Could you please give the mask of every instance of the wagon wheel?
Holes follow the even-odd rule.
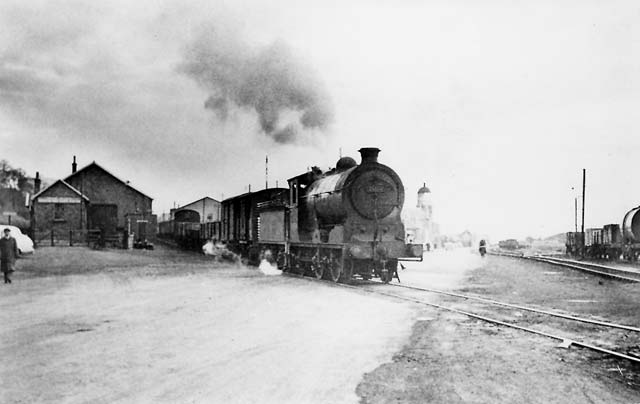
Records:
[[[340,278],[343,271],[343,264],[342,260],[340,256],[336,257],[332,251],[331,253],[328,262],[329,269],[328,274],[330,280],[334,282],[339,282]]]
[[[286,270],[285,263],[286,263],[285,260],[286,254],[283,252],[285,251],[279,250],[276,257],[276,262],[277,268],[282,270],[284,271]]]
[[[311,268],[317,280],[318,279],[322,279],[322,278],[324,274],[325,265],[325,261],[320,259],[317,253],[313,256],[313,257],[311,261]]]
[[[298,260],[297,263],[298,273],[304,277],[307,271],[307,265],[304,261]]]
[[[294,253],[290,253],[290,270],[291,272],[300,274],[304,276],[305,272],[304,266],[301,263],[298,256]]]
[[[353,277],[354,268],[354,264],[353,260],[349,260],[347,261],[343,261],[343,266],[339,281],[342,283],[348,284],[351,283],[352,275]]]

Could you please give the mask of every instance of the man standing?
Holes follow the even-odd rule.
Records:
[[[18,254],[17,242],[10,234],[10,229],[5,227],[4,232],[4,236],[0,240],[0,269],[4,275],[4,284],[11,283],[9,276],[14,270],[14,264]]]

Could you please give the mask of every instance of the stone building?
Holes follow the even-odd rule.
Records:
[[[113,245],[121,243],[125,233],[131,235],[136,239],[154,240],[157,232],[157,218],[152,212],[152,199],[94,162],[79,170],[74,157],[71,174],[64,179],[58,180],[45,189],[35,194],[32,200],[32,232],[35,242],[49,242],[62,244],[87,241],[98,234]]]
[[[86,228],[86,217],[88,198],[63,180],[58,180],[48,187],[34,195],[32,202],[31,232],[36,244],[51,240],[51,243],[63,239],[70,243],[83,241],[86,236],[86,232],[78,230]]]

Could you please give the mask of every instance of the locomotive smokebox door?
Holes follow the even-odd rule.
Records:
[[[383,171],[366,171],[356,178],[351,188],[350,197],[352,205],[359,215],[367,219],[374,220],[387,217],[399,203],[399,194],[392,178]]]

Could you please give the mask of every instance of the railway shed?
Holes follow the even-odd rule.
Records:
[[[54,245],[71,245],[75,243],[92,242],[100,240],[114,246],[121,245],[126,234],[136,239],[154,241],[157,231],[157,218],[152,212],[152,198],[133,187],[127,182],[120,179],[94,161],[78,171],[74,155],[71,174],[34,195],[31,205],[31,230],[35,244],[50,243]]]
[[[221,203],[216,199],[206,196],[190,203],[170,210],[171,220],[182,221],[190,221],[202,223],[215,222],[220,220],[221,208]],[[182,220],[185,218],[191,218],[191,220]]]
[[[159,236],[165,239],[172,239],[184,248],[193,249],[199,249],[206,240],[211,239],[220,239],[221,229],[221,202],[211,197],[206,196],[197,200],[179,207],[171,209],[169,215],[168,220],[162,220],[159,224]]]

